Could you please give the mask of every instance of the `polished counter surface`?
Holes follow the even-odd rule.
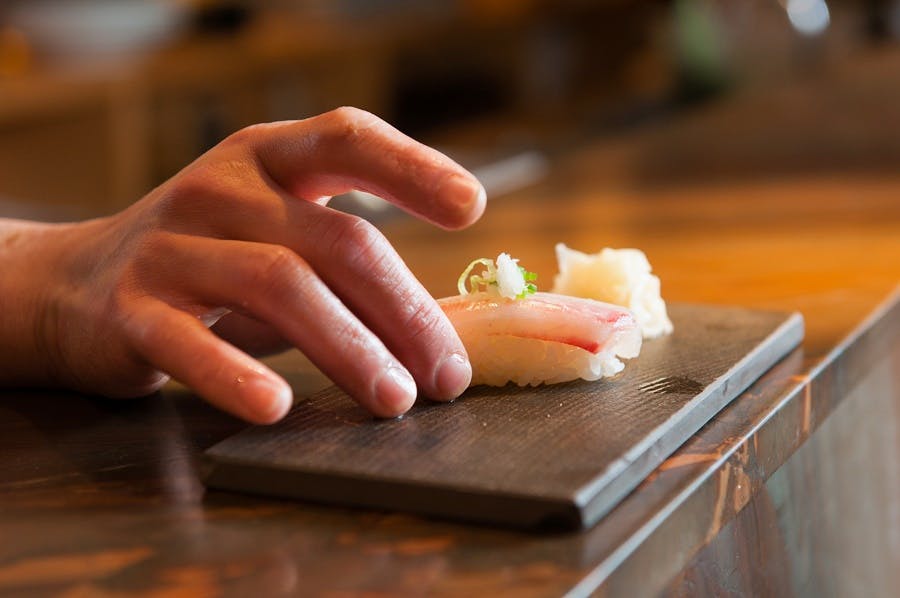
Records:
[[[877,176],[812,176],[655,186],[612,179],[603,174],[616,157],[600,147],[576,151],[552,166],[552,175],[536,186],[490,201],[484,219],[469,230],[449,234],[401,217],[383,222],[383,230],[428,289],[437,296],[453,294],[458,271],[473,258],[507,251],[540,275],[546,289],[555,271],[554,244],[560,241],[583,251],[630,246],[643,248],[661,279],[666,300],[802,312],[806,322],[806,340],[674,453],[597,526],[585,532],[533,533],[209,491],[199,482],[198,457],[204,449],[245,427],[176,387],[143,400],[120,402],[59,392],[4,390],[0,403],[0,593],[84,595],[223,595],[552,595],[693,595],[703,591],[772,595],[885,595],[900,583],[892,563],[900,551],[900,475],[895,465],[900,443],[900,180]],[[302,395],[327,383],[294,354],[271,360]]]

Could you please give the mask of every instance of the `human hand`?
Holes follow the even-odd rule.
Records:
[[[0,314],[0,384],[57,385],[110,396],[143,396],[156,390],[171,376],[195,390],[210,403],[252,422],[267,423],[281,418],[290,407],[291,392],[286,382],[247,353],[294,345],[355,400],[376,415],[391,417],[407,411],[419,390],[424,396],[439,400],[455,399],[469,385],[471,370],[463,345],[438,305],[414,277],[378,229],[362,219],[325,207],[330,196],[358,188],[388,199],[402,209],[449,230],[470,225],[484,210],[484,189],[472,176],[448,158],[404,136],[372,115],[349,107],[306,120],[258,125],[237,132],[119,215],[70,225],[7,224],[4,249],[0,249],[0,294],[7,298],[6,314]],[[3,226],[0,221],[0,248],[4,247]]]

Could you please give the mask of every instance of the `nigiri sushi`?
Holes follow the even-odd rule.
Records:
[[[673,325],[667,314],[666,305],[661,296],[659,278],[651,273],[651,266],[644,253],[636,249],[616,249],[606,248],[595,254],[587,254],[569,248],[562,243],[557,243],[556,250],[559,272],[554,281],[552,292],[567,295],[588,298],[623,306],[631,310],[640,325],[644,339],[666,335],[673,331]]]
[[[625,367],[620,359],[638,356],[642,340],[640,329],[632,313],[624,308],[588,299],[538,292],[533,282],[535,276],[521,268],[506,254],[501,254],[495,262],[487,259],[474,261],[460,278],[460,294],[437,301],[453,324],[465,346],[473,369],[472,385],[501,386],[511,381],[519,386],[558,383],[577,379],[594,380],[620,372]],[[480,264],[487,270],[483,275],[469,275]],[[471,288],[466,290],[467,279]]]

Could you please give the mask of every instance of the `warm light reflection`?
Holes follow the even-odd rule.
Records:
[[[825,31],[830,23],[830,16],[828,8],[824,0],[788,0],[786,7],[788,17],[793,27],[802,34],[812,36],[818,35]]]

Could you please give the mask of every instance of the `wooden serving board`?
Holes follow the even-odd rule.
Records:
[[[624,372],[611,379],[528,388],[473,387],[452,404],[419,401],[405,417],[393,420],[375,420],[334,386],[298,403],[282,423],[253,427],[210,448],[205,454],[205,481],[211,487],[305,499],[320,502],[404,511],[514,526],[587,527],[593,525],[701,426],[803,340],[803,320],[800,315],[735,308],[676,304],[669,307],[676,331],[668,337],[646,341],[639,357],[627,362]]]

